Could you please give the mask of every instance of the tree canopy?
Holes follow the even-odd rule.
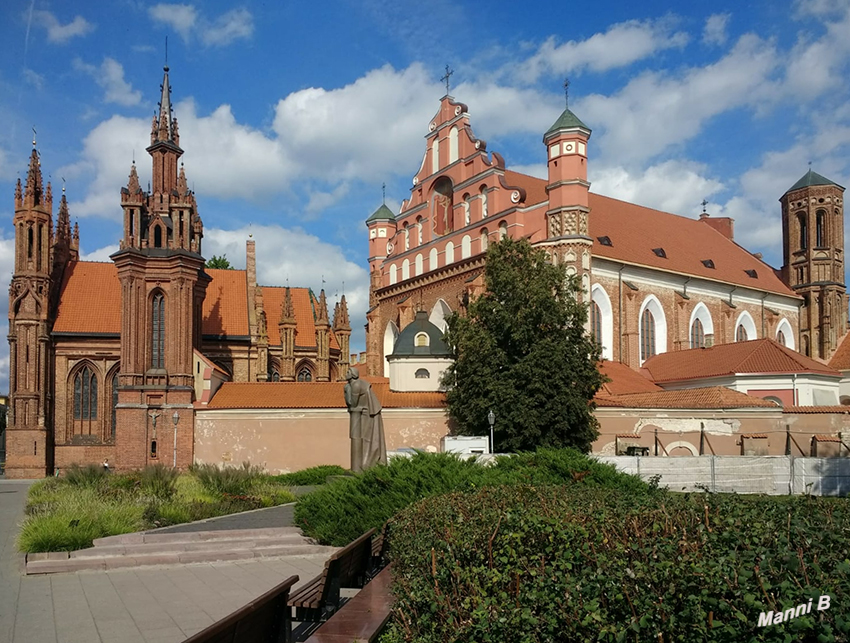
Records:
[[[575,277],[568,277],[564,265],[551,265],[545,252],[532,247],[527,240],[515,240],[507,237],[488,248],[484,275],[486,292],[470,303],[466,315],[452,314],[447,320],[446,341],[455,359],[444,375],[449,414],[457,423],[458,433],[465,435],[489,435],[488,411],[495,413],[495,451],[500,452],[531,450],[540,446],[563,447],[570,446],[586,452],[598,435],[598,424],[593,414],[592,398],[604,381],[597,367],[601,348],[586,331],[587,307],[575,300],[580,288]]]
[[[206,262],[205,267],[212,269],[226,269],[230,270],[234,268],[230,263],[225,254],[220,256],[214,255]]]

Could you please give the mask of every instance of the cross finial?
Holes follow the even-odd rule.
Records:
[[[382,183],[382,202],[385,206],[386,191],[386,182]]]
[[[165,41],[165,70],[168,70],[168,38],[166,34]]]
[[[324,287],[324,285],[326,282],[324,278],[324,276],[322,273],[321,278],[322,287]]]
[[[65,178],[63,177],[61,177],[62,183],[62,193],[64,194],[66,190],[65,183]]]
[[[344,283],[344,279],[342,282],[342,294],[344,297],[344,287],[345,289]]]
[[[569,90],[570,82],[568,78],[565,78],[563,85],[564,89],[565,97],[565,107],[568,108],[569,106]]]
[[[809,169],[811,169],[812,163],[811,159],[809,162],[808,160],[808,165]]]
[[[450,69],[449,65],[446,63],[445,70],[445,74],[440,80],[445,82],[446,86],[446,95],[449,95],[450,91],[450,76],[453,75],[454,71]]]
[[[703,209],[702,210],[703,214],[707,213],[706,212],[706,207],[708,203],[709,202],[705,199],[703,199],[703,200],[701,203]]]
[[[33,142],[32,140],[33,147],[36,147],[36,129],[33,125],[32,129],[33,133]]]

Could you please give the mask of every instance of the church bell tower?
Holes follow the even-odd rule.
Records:
[[[121,359],[116,428],[117,466],[124,469],[141,467],[159,462],[184,468],[193,461],[193,350],[201,347],[202,306],[210,277],[205,273],[201,247],[203,227],[193,192],[188,189],[185,170],[177,163],[183,152],[179,145],[178,122],[171,109],[169,68],[165,66],[159,109],[152,122],[151,143],[147,150],[152,160],[152,181],[149,193],[142,190],[134,162],[131,167],[127,186],[121,190],[121,203],[124,213],[124,233],[118,251],[110,257],[116,265],[122,293]]]

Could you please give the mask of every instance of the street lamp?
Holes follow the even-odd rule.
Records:
[[[490,426],[490,453],[493,454],[494,452],[494,431],[495,415],[491,408],[488,414],[487,418]]]
[[[177,427],[180,418],[179,413],[175,410],[172,416],[172,419],[174,427],[174,435],[173,458],[173,468],[176,468],[177,444]]]

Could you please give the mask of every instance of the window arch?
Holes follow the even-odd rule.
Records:
[[[486,252],[488,248],[489,235],[487,228],[482,228],[480,235],[480,242],[481,252]]]
[[[435,270],[439,267],[438,264],[438,252],[436,248],[431,248],[429,255],[429,270]]]
[[[452,163],[458,160],[459,153],[458,152],[458,130],[456,126],[454,126],[450,129],[449,136],[449,163]]]
[[[415,370],[415,378],[418,379],[428,379],[430,378],[430,374],[428,370],[423,368],[422,368]]]
[[[590,323],[591,335],[595,342],[601,345],[602,341],[602,327],[601,312],[599,306],[595,301],[590,301]]]
[[[818,210],[816,214],[816,248],[825,247],[827,243],[826,236],[826,229],[825,212],[822,210]]]
[[[649,295],[642,303],[639,316],[640,324],[640,359],[641,363],[653,355],[666,352],[667,348],[667,328],[666,317],[660,302],[655,295]]]
[[[312,382],[313,376],[311,369],[306,366],[302,366],[299,370],[297,374],[297,382]]]
[[[429,321],[444,332],[447,330],[447,325],[446,318],[452,313],[451,309],[443,299],[439,299],[434,305],[429,315]]]
[[[158,225],[154,225],[154,248],[163,248],[163,240],[162,227]]]
[[[508,232],[508,226],[507,222],[503,221],[499,223],[499,240],[503,239],[507,236]]]
[[[438,134],[434,139],[432,146],[432,173],[436,173],[440,170],[439,154],[439,150],[440,146],[439,141]]]
[[[711,345],[714,333],[713,320],[707,307],[704,303],[700,302],[694,308],[691,314],[689,326],[690,348],[702,348]]]
[[[165,369],[165,317],[164,296],[162,292],[155,292],[151,300],[151,369]]]
[[[807,223],[806,218],[804,213],[799,213],[797,217],[798,218],[798,222],[800,234],[799,236],[800,244],[800,249],[803,250],[807,248]]]
[[[414,267],[415,265],[415,275],[417,276],[422,274],[424,269],[423,264],[423,257],[421,254],[417,254],[415,258]]]
[[[488,216],[488,196],[487,192],[486,185],[482,185],[480,189],[481,210],[482,220]]]
[[[423,332],[415,334],[414,341],[414,347],[428,347],[430,343],[430,339],[427,333]]]
[[[463,202],[462,202],[464,213],[464,226],[470,225],[471,221],[471,212],[470,195],[467,193],[463,195]]]
[[[401,271],[403,276],[401,276],[402,280],[406,280],[410,278],[410,263],[408,259],[404,259],[402,263],[402,267]]]
[[[454,246],[453,242],[449,241],[446,245],[445,250],[445,263],[446,265],[450,264],[454,262]]]
[[[755,322],[752,317],[747,311],[743,311],[737,318],[735,326],[735,341],[738,342],[753,340],[758,338]]]
[[[89,363],[85,363],[72,374],[73,406],[73,436],[98,436],[98,381],[95,368]]]
[[[590,295],[591,302],[597,306],[599,314],[599,326],[600,334],[594,338],[602,345],[602,359],[613,360],[613,313],[611,303],[607,293],[602,286],[598,284],[594,284],[591,288]],[[591,327],[592,332],[595,330]]]
[[[410,230],[409,226],[406,222],[403,227],[404,245],[405,251],[410,250]]]
[[[417,245],[422,245],[423,241],[423,229],[422,216],[416,218],[416,225]]]
[[[464,235],[461,242],[461,259],[465,259],[471,256],[471,239],[470,235]]]
[[[795,339],[793,329],[788,319],[782,318],[777,326],[776,341],[785,346],[795,351]]]
[[[394,264],[390,266],[389,275],[390,285],[397,283],[398,271],[397,266]]]

